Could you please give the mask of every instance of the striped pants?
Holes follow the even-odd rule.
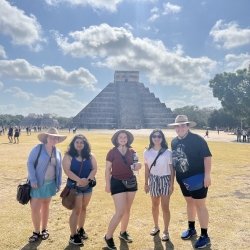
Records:
[[[160,176],[150,174],[149,177],[149,191],[151,196],[156,196],[169,195],[169,189],[171,182],[171,177],[170,175]]]

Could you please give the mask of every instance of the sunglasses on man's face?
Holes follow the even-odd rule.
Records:
[[[152,138],[157,138],[161,139],[163,137],[160,135],[152,135]]]

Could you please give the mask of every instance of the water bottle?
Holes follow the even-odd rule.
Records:
[[[139,161],[138,158],[137,154],[135,151],[133,154],[133,165],[131,165],[131,169],[133,170],[134,175],[138,175],[139,174],[139,170],[135,170],[135,166],[138,162]]]

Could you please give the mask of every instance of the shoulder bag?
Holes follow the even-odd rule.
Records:
[[[133,189],[137,187],[137,180],[135,175],[132,175],[131,177],[127,179],[121,180],[123,185],[125,186],[125,188],[129,189]],[[125,164],[130,168],[130,165],[129,167],[126,159],[124,155],[120,154]]]
[[[27,179],[25,183],[21,184],[20,183],[17,187],[17,193],[16,198],[18,202],[24,205],[28,203],[29,202],[31,197],[30,198],[30,194],[31,188],[30,181]],[[38,162],[38,160],[40,156],[42,148],[42,144],[40,144],[40,147],[38,155],[34,164],[34,168],[36,169]]]
[[[75,203],[77,192],[75,185],[71,187],[70,187],[66,185],[62,191],[60,195],[60,196],[62,199],[62,205],[66,208],[70,210],[71,210],[75,207]],[[79,173],[78,175],[80,176],[82,170],[83,164],[83,159],[82,161]]]
[[[194,175],[190,177],[183,179],[182,181],[188,191],[195,191],[200,189],[204,187],[204,173],[199,174],[195,175]]]

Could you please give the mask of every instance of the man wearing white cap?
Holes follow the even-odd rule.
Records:
[[[181,189],[182,193],[185,198],[187,205],[188,229],[182,233],[181,238],[184,240],[189,239],[196,234],[195,223],[195,218],[197,213],[201,231],[201,235],[195,244],[195,248],[203,248],[210,245],[210,239],[207,233],[209,216],[206,204],[206,200],[208,188],[211,184],[211,179],[210,175],[211,169],[211,153],[205,140],[200,136],[189,131],[189,127],[194,127],[196,123],[188,120],[187,116],[183,115],[178,115],[175,120],[175,123],[167,125],[176,129],[177,137],[173,139],[171,143],[172,151],[172,162],[176,172],[176,179]]]

